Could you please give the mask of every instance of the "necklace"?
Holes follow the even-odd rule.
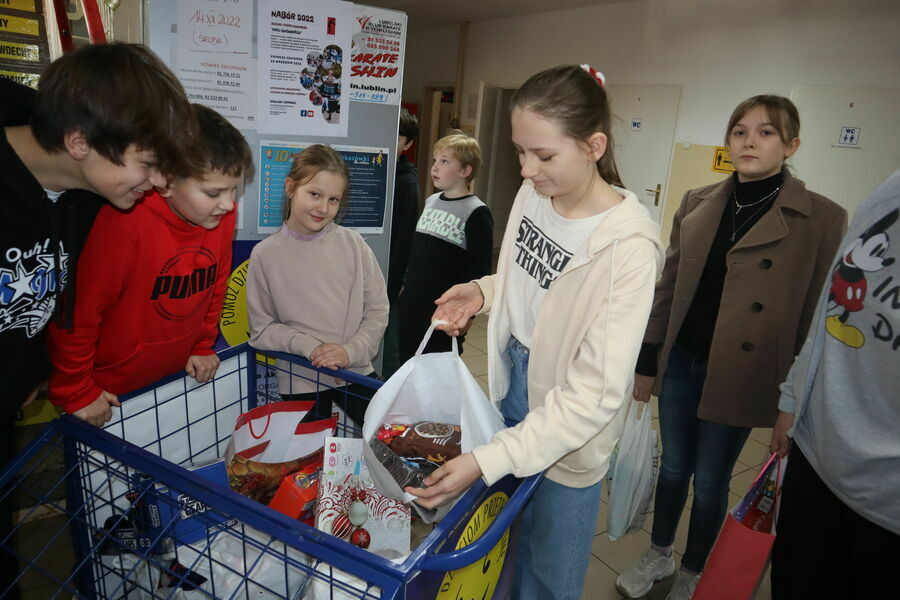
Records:
[[[771,198],[776,195],[780,191],[781,185],[780,185],[774,189],[774,190],[757,201],[745,204],[740,204],[737,199],[736,194],[736,189],[733,193],[733,197],[734,203],[736,207],[735,214],[739,214],[742,209],[745,208],[757,205]]]
[[[736,215],[740,208],[732,207],[732,233],[730,237],[731,242],[735,242],[737,233],[753,220],[754,217],[767,207],[764,204],[755,210],[740,226],[736,226]],[[762,200],[749,204],[745,204],[743,207],[753,206],[761,203]],[[763,200],[774,197],[774,192],[766,196]],[[737,204],[736,197],[735,199],[735,204]],[[774,191],[777,192],[778,188]]]

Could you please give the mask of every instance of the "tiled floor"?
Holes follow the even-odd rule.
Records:
[[[615,579],[621,571],[638,558],[649,545],[653,514],[649,516],[642,530],[628,535],[614,542],[610,541],[606,534],[607,500],[607,489],[604,488],[598,520],[596,527],[589,569],[584,587],[583,600],[618,600],[624,597],[615,589]],[[756,429],[752,433],[740,455],[733,471],[730,496],[731,504],[736,503],[748,488],[761,464],[768,456],[768,445],[771,434],[771,429]],[[478,317],[466,337],[463,359],[484,390],[487,391],[486,318]],[[681,518],[674,546],[676,554],[679,558],[685,549],[688,520],[692,499],[692,492]],[[658,583],[647,597],[653,600],[663,600],[674,580],[674,576]],[[755,599],[767,600],[771,598],[767,575]],[[658,425],[656,401],[652,402],[654,429]]]

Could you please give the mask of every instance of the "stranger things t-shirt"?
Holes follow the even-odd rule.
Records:
[[[513,249],[513,265],[510,271],[505,301],[510,320],[510,333],[521,343],[530,349],[535,324],[543,297],[578,249],[585,244],[594,230],[611,210],[584,219],[568,219],[561,216],[553,209],[552,200],[533,191],[523,199],[526,204],[516,232]]]

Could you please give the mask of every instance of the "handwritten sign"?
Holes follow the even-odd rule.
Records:
[[[252,14],[253,4],[252,0],[181,0],[178,4],[177,30],[178,34],[178,47],[185,50],[226,52],[245,54],[250,54],[253,28]]]

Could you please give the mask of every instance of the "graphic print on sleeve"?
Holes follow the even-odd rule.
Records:
[[[897,223],[900,211],[893,210],[879,220],[843,249],[833,273],[828,302],[829,315],[826,320],[826,331],[832,336],[852,348],[860,348],[866,344],[866,333],[892,344],[892,349],[897,350],[900,345],[900,329],[896,317],[900,304],[900,282],[896,281],[889,267],[895,263],[896,245],[892,245],[892,234],[895,239],[899,233],[891,230]],[[888,308],[881,310],[880,304],[886,304]]]
[[[571,258],[573,254],[545,234],[531,219],[523,215],[517,234],[515,245],[515,262],[544,289],[548,289],[553,281],[557,278]]]
[[[20,328],[24,329],[27,337],[31,338],[41,331],[52,316],[55,307],[57,290],[64,288],[67,275],[68,253],[64,250],[62,242],[59,242],[59,253],[56,259],[59,275],[55,269],[54,252],[50,247],[52,242],[49,237],[42,242],[37,242],[32,248],[23,248],[11,247],[7,248],[0,264],[0,332]]]

